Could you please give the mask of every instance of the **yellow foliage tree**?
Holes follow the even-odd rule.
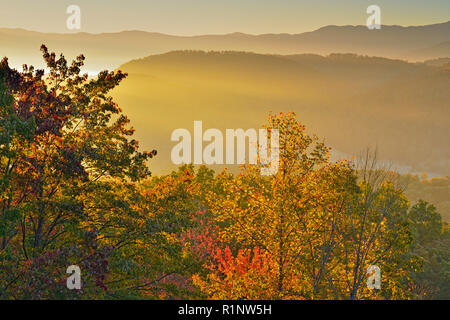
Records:
[[[270,115],[267,127],[269,133],[273,129],[279,129],[279,171],[271,176],[261,176],[259,165],[245,165],[239,175],[233,176],[225,171],[217,177],[217,187],[206,193],[207,204],[220,228],[219,241],[229,250],[227,258],[216,258],[208,265],[209,275],[197,276],[194,281],[207,294],[214,298],[225,299],[335,299],[373,297],[373,291],[360,293],[365,290],[366,270],[370,263],[382,265],[393,275],[396,263],[402,253],[401,247],[407,248],[407,234],[398,219],[393,219],[403,212],[405,201],[401,191],[384,183],[379,187],[372,187],[369,181],[358,182],[355,167],[349,161],[330,162],[329,148],[315,136],[307,134],[303,125],[296,120],[293,113]],[[256,272],[251,268],[242,270],[242,261],[246,259],[250,262],[254,260],[254,248],[267,259],[264,266],[254,264],[257,269],[264,267],[265,272]],[[399,286],[397,277],[391,279],[395,284],[389,284],[390,296],[395,296],[392,289]],[[372,190],[371,201],[367,202],[368,190]],[[376,291],[376,297],[382,297],[386,292]],[[242,281],[250,276],[252,281]]]

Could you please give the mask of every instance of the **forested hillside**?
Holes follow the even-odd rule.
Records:
[[[79,73],[85,57],[81,56],[71,63],[41,46],[48,73],[27,66],[20,72],[10,67],[6,58],[0,62],[0,299],[249,299],[317,300],[322,299],[447,299],[450,291],[449,270],[449,228],[433,205],[424,201],[409,202],[405,193],[406,181],[395,172],[379,169],[375,152],[369,150],[357,159],[331,161],[329,145],[314,134],[314,128],[303,123],[296,114],[291,112],[269,113],[268,118],[258,126],[279,134],[279,170],[269,175],[260,175],[261,163],[243,165],[238,174],[225,170],[215,172],[204,166],[184,165],[165,175],[152,173],[154,161],[165,147],[165,141],[146,140],[144,144],[153,143],[153,148],[143,148],[135,138],[128,118],[111,94],[128,76],[121,71],[104,71],[93,79]],[[313,84],[322,89],[322,78],[315,71],[288,58],[257,56],[236,69],[230,67],[243,60],[230,53],[227,67],[215,66],[214,59],[222,60],[222,54],[202,54],[210,62],[209,73],[218,75],[202,88],[207,94],[231,94],[230,101],[264,88],[275,100],[285,93],[288,83],[273,91],[264,76],[283,78],[288,70],[311,72]],[[169,77],[148,75],[149,70],[157,70],[150,64],[141,69],[147,73],[128,81],[146,80],[150,90],[136,85],[132,94],[142,94],[137,99],[160,98],[156,92],[182,92],[176,98],[182,101],[206,75],[198,71],[196,78],[189,74],[177,84]],[[143,103],[148,109],[140,116],[148,120],[145,134],[160,137],[166,124],[160,112],[166,109],[167,118],[177,112],[178,118],[191,113]],[[232,78],[237,71],[255,80],[256,84],[245,87],[239,82],[224,88],[222,73]],[[367,286],[368,268],[376,264],[382,272],[381,286],[376,290]],[[74,265],[82,270],[79,289],[72,291],[66,269]],[[289,76],[303,87],[311,84],[294,71]],[[410,192],[415,193],[414,184],[428,184],[408,176]],[[256,110],[263,117],[268,117],[261,108],[241,115],[255,118]],[[259,63],[273,59],[275,63],[264,72]],[[319,97],[309,91],[311,101],[331,100],[331,96]],[[182,66],[172,64],[173,72],[177,72]],[[440,185],[442,180],[431,180],[432,185]],[[161,120],[160,126],[150,120],[154,118]],[[126,103],[124,109],[134,111]],[[302,94],[293,90],[293,97]],[[253,70],[250,75],[243,66]]]
[[[369,146],[378,148],[381,160],[391,162],[400,172],[425,172],[431,176],[448,176],[450,172],[449,128],[450,124],[450,71],[444,67],[436,67],[395,60],[346,54],[333,54],[328,56],[310,55],[266,55],[238,52],[213,52],[179,51],[135,60],[125,64],[120,68],[129,74],[128,78],[113,94],[130,117],[137,131],[137,136],[146,147],[157,144],[162,146],[159,159],[154,162],[156,172],[167,169],[171,145],[170,134],[175,128],[186,128],[191,130],[194,120],[202,119],[206,128],[252,128],[262,122],[269,111],[295,111],[301,121],[314,128],[316,133],[337,151],[352,155]]]

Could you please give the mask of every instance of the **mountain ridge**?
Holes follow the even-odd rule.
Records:
[[[17,28],[0,27],[0,32],[3,31],[17,30],[20,31],[44,34],[51,35],[75,35],[79,34],[98,35],[102,35],[126,33],[137,33],[156,34],[168,36],[179,37],[187,37],[210,36],[223,36],[237,34],[253,36],[276,35],[299,35],[303,34],[312,33],[320,30],[334,28],[360,28],[367,29],[367,27],[363,25],[325,25],[327,26],[320,27],[314,30],[297,33],[282,32],[280,33],[263,33],[255,34],[236,31],[236,32],[223,33],[211,34],[203,34],[181,35],[159,32],[136,29],[127,29],[119,31],[113,32],[102,32],[98,33],[88,32],[44,32],[17,27]],[[438,23],[422,25],[412,25],[408,26],[396,25],[382,25],[382,28],[399,28],[403,29],[420,28],[430,28],[438,26],[445,26],[450,25],[450,20]]]
[[[50,50],[64,53],[66,57],[72,58],[81,53],[87,57],[86,66],[90,70],[113,69],[130,60],[141,57],[178,50],[246,51],[264,54],[291,54],[314,53],[322,54],[339,53],[352,53],[417,61],[413,53],[430,47],[431,52],[426,52],[420,56],[421,60],[450,57],[450,52],[445,51],[437,53],[433,51],[433,47],[450,40],[450,21],[423,26],[382,26],[381,30],[370,30],[363,26],[326,26],[309,32],[289,34],[285,33],[277,34],[269,33],[256,35],[239,32],[224,34],[211,34],[184,36],[137,30],[125,30],[120,32],[98,33],[77,32],[73,33],[42,33],[19,28],[0,28],[0,56],[10,56],[12,65],[20,66],[24,63],[32,64],[38,67],[42,64],[38,51],[41,44],[46,44]]]

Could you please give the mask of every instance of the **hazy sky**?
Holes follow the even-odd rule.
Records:
[[[308,1],[298,0],[151,0],[0,0],[0,27],[18,28],[47,32],[70,32],[66,27],[66,8],[73,4],[80,6],[82,15],[81,31],[95,33],[128,30],[141,30],[183,35],[241,32],[256,34],[265,33],[298,33],[313,30],[326,25],[364,25],[367,18],[366,9],[371,4],[380,5],[382,12],[382,24],[419,25],[450,21],[450,0],[312,0]]]

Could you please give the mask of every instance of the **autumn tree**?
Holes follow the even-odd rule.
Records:
[[[141,288],[150,283],[155,287],[159,284],[161,275],[172,272],[181,264],[182,247],[173,240],[179,217],[172,211],[153,208],[145,204],[156,196],[150,196],[136,183],[150,175],[147,163],[157,152],[139,152],[137,140],[132,139],[133,129],[129,127],[129,121],[108,93],[127,76],[120,71],[114,72],[103,71],[91,79],[80,73],[85,58],[81,55],[69,65],[63,55],[57,57],[43,45],[41,49],[49,71],[37,70],[25,65],[22,72],[11,69],[5,58],[0,64],[0,222],[0,298],[118,298],[143,296]],[[66,268],[73,264],[80,266],[82,273],[82,291],[70,291],[65,287]],[[159,295],[151,290],[145,296]]]
[[[220,229],[220,239],[223,245],[220,252],[226,252],[226,259],[239,265],[246,259],[253,262],[253,266],[258,266],[261,258],[271,262],[264,265],[271,269],[260,273],[248,270],[252,278],[253,289],[243,290],[240,298],[247,299],[267,298],[267,292],[271,292],[270,299],[311,299],[319,296],[321,291],[320,284],[326,280],[324,271],[329,259],[329,250],[334,244],[333,235],[335,222],[342,213],[347,194],[346,186],[354,181],[351,168],[347,162],[329,163],[329,149],[317,137],[306,134],[304,126],[297,121],[293,113],[269,116],[268,130],[278,129],[280,138],[279,149],[279,171],[270,177],[261,177],[258,165],[246,165],[242,173],[235,177],[225,172],[217,178],[222,189],[218,192],[210,192],[207,197],[209,208],[214,214]],[[211,274],[197,282],[211,293],[215,297],[227,297],[227,292],[233,292],[237,283],[229,279],[238,279],[217,270],[218,266],[211,266]],[[227,286],[220,287],[220,281],[230,281]],[[232,270],[243,269],[235,265]],[[235,257],[231,259],[227,250]],[[258,286],[265,290],[257,290]]]
[[[408,204],[400,189],[394,187],[389,180],[358,179],[358,171],[354,164],[346,161],[332,163],[329,159],[329,148],[315,136],[307,134],[304,126],[297,121],[294,114],[270,115],[266,129],[279,129],[279,171],[270,177],[261,176],[258,165],[246,165],[240,175],[235,176],[224,171],[217,179],[218,187],[206,195],[208,205],[219,228],[219,237],[214,254],[207,265],[210,273],[193,278],[196,284],[212,298],[223,299],[334,299],[395,298],[402,297],[402,280],[407,277],[409,234],[405,215]],[[386,275],[383,291],[368,291],[365,282],[367,278],[366,269],[372,264],[378,264]],[[375,173],[367,168],[366,173],[370,175]]]

